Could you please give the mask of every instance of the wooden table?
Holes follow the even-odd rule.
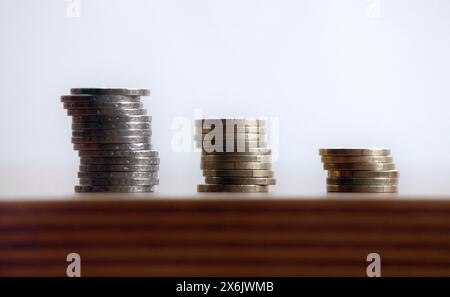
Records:
[[[330,194],[306,196],[267,194],[194,194],[183,196],[169,196],[162,194],[153,193],[140,195],[120,194],[101,194],[71,195],[36,199],[31,197],[0,200],[0,276],[66,276],[66,256],[73,252],[81,255],[82,276],[366,276],[366,258],[369,253],[378,253],[381,257],[382,276],[450,276],[450,197],[405,196],[392,194]]]

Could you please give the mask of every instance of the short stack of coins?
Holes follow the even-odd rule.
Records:
[[[197,186],[198,192],[268,192],[270,185],[275,185],[276,183],[272,169],[272,151],[267,146],[266,124],[265,120],[259,119],[202,119],[195,122],[196,128],[195,141],[198,148],[201,148],[202,153],[201,158],[201,166],[205,180],[205,184],[201,184]]]
[[[380,193],[393,193],[398,192],[398,182],[399,172],[395,169],[395,165],[389,149],[381,148],[324,148],[319,151],[325,170],[328,170],[327,187],[327,192],[357,192]]]
[[[61,96],[64,108],[68,110],[68,115],[72,117],[72,142],[80,157],[79,180],[79,185],[75,186],[75,192],[153,192],[155,186],[159,184],[158,174],[160,159],[157,151],[152,150],[151,138],[152,134],[151,125],[151,118],[143,107],[140,97],[149,95],[151,90],[129,88],[121,89],[91,88],[73,88],[70,95]]]

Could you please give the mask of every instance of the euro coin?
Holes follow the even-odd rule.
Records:
[[[355,192],[376,193],[394,193],[398,191],[398,187],[396,185],[384,186],[378,186],[356,185],[327,185],[327,191],[330,192]]]
[[[352,170],[356,171],[361,170],[365,171],[369,170],[370,171],[381,171],[394,170],[395,168],[395,164],[391,163],[350,163],[344,164],[340,163],[338,164],[324,164],[324,169],[327,170]]]
[[[74,95],[82,94],[97,95],[116,95],[137,96],[148,96],[150,95],[150,91],[149,89],[127,88],[73,88],[69,91]]]
[[[72,137],[72,143],[75,144],[93,143],[97,144],[102,143],[107,143],[111,144],[118,143],[150,143],[150,140],[151,142],[150,136],[106,136],[100,137]]]
[[[115,136],[151,136],[153,132],[149,129],[138,129],[140,130],[134,129],[125,129],[117,130],[119,129],[115,129],[111,130],[97,130],[77,131],[73,131],[72,134],[73,137],[94,137]]]
[[[388,156],[390,155],[390,151],[389,149],[381,148],[323,148],[319,150],[319,152],[321,156]]]
[[[213,127],[224,127],[224,126],[229,128],[233,126],[264,126],[266,125],[266,121],[262,119],[253,119],[231,118],[226,118],[216,119],[210,118],[212,119],[199,119],[195,121],[195,123],[196,127],[200,127],[204,128],[209,129]]]
[[[212,132],[214,133],[218,133],[220,132],[224,134],[234,134],[238,133],[242,134],[246,133],[257,134],[266,134],[267,131],[265,127],[261,126],[244,126],[240,127],[233,127],[227,130],[226,126],[221,129],[222,128],[213,128],[207,129],[209,128],[196,127],[197,134],[207,134]]]
[[[208,152],[204,150],[202,151],[202,155],[208,156],[213,155],[226,155],[224,156],[233,155],[237,156],[244,155],[268,155],[272,154],[272,150],[270,148],[266,148],[264,147],[262,148],[252,148],[248,149],[244,152],[219,152],[211,151],[213,152]]]
[[[202,161],[201,164],[201,169],[207,169],[205,170],[215,169],[220,170],[218,169],[231,170],[271,170],[272,168],[272,164],[270,163],[252,162],[218,162],[206,161]]]
[[[140,102],[140,97],[138,96],[111,95],[110,95],[64,95],[60,97],[62,103],[86,103],[107,104],[112,103],[133,102]]]
[[[81,172],[110,171],[135,171],[133,172],[142,171],[156,171],[160,170],[158,165],[80,165],[80,170]]]
[[[116,157],[137,158],[154,158],[159,156],[159,153],[156,151],[145,150],[141,151],[126,151],[104,150],[105,151],[98,150],[88,150],[84,151],[79,151],[79,156],[82,157]]]
[[[86,143],[74,144],[74,150],[103,150],[116,150],[121,151],[126,150],[135,151],[150,150],[152,149],[152,145],[148,142],[143,142],[145,143]]]
[[[270,170],[203,170],[203,176],[208,177],[263,177],[270,178],[274,176],[274,172]]]
[[[66,112],[70,116],[80,116],[101,115],[128,115],[143,116],[147,114],[147,111],[144,109],[128,109],[106,108],[99,108],[97,109],[70,109]]]
[[[123,122],[113,123],[91,122],[87,122],[89,123],[84,123],[72,124],[72,130],[74,131],[97,130],[107,130],[105,129],[112,130],[122,130],[131,129],[135,130],[146,129],[151,129],[151,122]]]
[[[80,185],[97,186],[143,186],[158,185],[160,181],[156,178],[134,179],[108,179],[86,178],[81,178],[80,181]]]
[[[238,162],[271,162],[272,160],[272,156],[270,155],[236,155],[230,154],[232,155],[203,155],[201,158],[202,161],[219,161]]]
[[[154,190],[154,186],[88,186],[78,185],[80,186],[75,186],[75,192],[80,192],[78,193],[87,192],[115,192],[130,193],[149,192],[153,192]]]
[[[335,164],[340,163],[393,163],[393,158],[390,156],[349,156],[351,157],[343,156],[326,156],[328,157],[323,157],[321,158],[323,163],[331,163]]]
[[[327,180],[327,184],[332,185],[397,185],[398,183],[398,179],[394,178],[344,178],[328,177]]]
[[[205,184],[201,184],[197,186],[198,193],[199,192],[227,192],[248,193],[255,193],[268,192],[268,186],[252,185],[221,185]]]
[[[253,177],[249,178],[245,177],[206,177],[205,180],[206,184],[223,184],[227,185],[231,184],[238,185],[275,185],[276,183],[276,179],[272,178],[267,178]]]
[[[141,123],[144,122],[150,122],[152,117],[145,115],[80,115],[78,116],[72,116],[72,123],[74,124],[95,122],[96,123],[108,123],[129,122]]]
[[[398,178],[400,173],[396,170],[382,171],[360,171],[340,170],[329,170],[328,173],[328,177],[343,178]]]
[[[66,109],[114,109],[112,108],[119,109],[142,109],[144,105],[140,102],[130,102],[108,103],[103,103],[81,102],[67,102],[62,105]]]
[[[150,179],[157,179],[158,177],[158,172],[156,171],[141,171],[139,172],[78,172],[78,178],[83,179],[81,178],[92,179]]]
[[[159,158],[136,158],[114,157],[84,157],[84,156],[80,158],[80,164],[85,165],[92,165],[96,164],[113,165],[117,164],[120,165],[159,165],[160,161]]]

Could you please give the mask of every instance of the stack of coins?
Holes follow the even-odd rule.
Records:
[[[395,165],[389,149],[379,148],[324,148],[319,151],[325,170],[328,170],[327,187],[327,192],[360,192],[383,193],[392,193],[398,191],[398,179],[399,173],[395,169]]]
[[[71,95],[61,96],[64,108],[68,110],[68,115],[72,117],[72,142],[80,157],[80,169],[78,174],[80,185],[75,186],[75,192],[152,192],[155,185],[159,184],[158,173],[160,160],[157,151],[152,150],[151,139],[151,119],[140,100],[140,96],[148,96],[150,92],[148,89],[128,89],[80,88],[71,89]]]
[[[205,184],[200,184],[197,188],[198,192],[268,192],[269,185],[275,185],[276,181],[272,168],[271,149],[267,148],[266,125],[265,120],[255,119],[204,119],[196,121],[196,130],[195,139],[197,147],[202,149],[201,164],[201,168],[205,177]]]

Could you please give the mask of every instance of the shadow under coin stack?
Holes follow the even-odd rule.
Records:
[[[200,184],[197,188],[198,192],[268,192],[269,186],[277,184],[272,169],[272,160],[271,149],[267,148],[266,123],[264,120],[256,119],[203,119],[196,121],[196,132],[195,139],[197,147],[202,149],[201,162],[201,168],[205,177],[205,184]]]
[[[152,192],[155,186],[159,184],[158,173],[160,160],[157,151],[152,151],[151,138],[151,119],[140,100],[140,96],[148,96],[150,92],[148,89],[114,89],[92,88],[78,88],[70,90],[72,95],[61,96],[61,100],[68,111],[68,115],[72,117],[72,142],[80,157],[80,170],[78,174],[80,185],[75,186],[75,192]]]
[[[321,160],[324,164],[324,169],[328,170],[327,187],[327,192],[357,192],[380,193],[393,193],[398,191],[398,180],[399,172],[395,169],[395,165],[389,149],[375,148],[335,148],[325,149],[320,149]]]

